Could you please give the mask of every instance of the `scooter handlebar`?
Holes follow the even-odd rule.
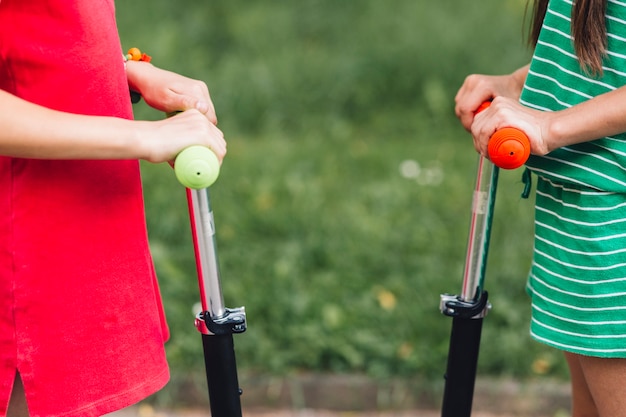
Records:
[[[491,137],[488,146],[488,152],[490,160],[497,166],[504,169],[515,169],[520,167],[526,163],[530,155],[530,143],[526,134],[522,131],[518,129],[510,127],[506,127],[498,130]],[[490,106],[491,102],[486,100],[477,110],[476,113],[477,114]]]
[[[219,161],[217,157],[208,147],[197,145],[183,149],[177,156],[175,160],[174,167],[175,174],[179,182],[186,187],[193,189],[200,189],[209,187],[216,181],[219,175],[220,167]]]
[[[191,189],[201,189],[209,187],[217,180],[220,170],[220,164],[216,155],[207,147],[198,145],[194,145],[183,149],[175,158],[174,166],[175,176],[182,185]],[[174,111],[166,113],[167,118],[172,117],[181,112]]]

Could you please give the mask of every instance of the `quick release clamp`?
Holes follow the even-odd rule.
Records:
[[[492,306],[488,301],[488,291],[482,291],[480,295],[476,300],[466,301],[462,297],[457,295],[443,294],[440,297],[440,311],[445,315],[451,317],[456,317],[469,319],[474,318],[474,319],[483,318],[487,315]]]
[[[197,314],[195,322],[196,327],[202,334],[219,335],[243,333],[247,328],[245,306],[231,309],[226,308],[221,316],[213,319],[209,311],[204,311]]]

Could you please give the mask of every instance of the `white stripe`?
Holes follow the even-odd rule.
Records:
[[[614,256],[619,254],[626,253],[626,248],[618,249],[610,251],[601,252],[581,251],[576,250],[565,247],[547,239],[535,235],[535,239],[543,242],[548,245],[567,253],[581,255],[589,257],[596,256]],[[573,238],[573,240],[585,240],[581,239]]]
[[[547,274],[559,279],[583,285],[596,285],[614,283],[626,282],[626,277],[622,277],[606,279],[589,281],[582,280],[566,276],[555,272],[550,270],[546,267],[535,262],[534,261],[532,266],[542,270]],[[562,292],[556,287],[554,287],[546,283],[545,281],[534,274],[530,275],[545,286],[557,291]],[[577,293],[571,293],[574,294],[579,294]]]
[[[552,27],[544,24],[542,28],[543,30],[547,30],[567,39],[567,40],[571,41],[572,37],[569,32],[564,32],[557,28]]]
[[[559,215],[559,214],[551,210],[545,209],[547,208],[537,206],[536,209],[538,211],[544,212],[545,214],[550,215],[564,222],[583,226],[588,227],[598,227],[611,225],[621,223],[626,223],[626,218],[622,218],[601,222],[587,222],[579,221]]]
[[[540,173],[546,175],[544,176],[549,176],[560,179],[564,181],[583,186],[590,188],[596,188],[590,184],[578,179],[542,169],[536,167],[532,167],[533,172],[538,174]],[[544,158],[551,159],[546,157],[544,157]]]
[[[569,319],[550,312],[543,309],[533,304],[532,308],[540,312],[545,315],[568,323],[581,324],[585,326],[617,326],[621,325],[626,324],[626,320],[617,320],[611,321],[607,320],[601,321],[593,321],[579,320]]]
[[[535,104],[528,102],[524,100],[521,99],[519,100],[520,104],[521,104],[527,107],[542,111],[544,111],[548,112],[553,111],[553,110],[546,107],[539,106]],[[528,86],[526,85],[525,84],[524,89],[528,89]]]
[[[551,157],[546,155],[543,158],[557,162],[561,163],[565,165],[579,169],[595,175],[622,186],[626,186],[626,182],[620,180],[603,173],[580,164],[574,163],[570,161],[559,158]],[[567,147],[563,147],[559,149],[569,152],[575,153],[578,152]],[[556,176],[553,172],[551,175]]]
[[[626,25],[626,21],[615,16],[608,14],[607,13],[606,18],[609,20],[611,20],[615,22],[619,23],[623,25]]]
[[[626,57],[626,55],[622,54],[609,50],[606,51],[606,52],[608,56],[609,56],[621,59],[625,59]]]
[[[594,144],[600,148],[617,155],[622,156],[626,156],[626,151],[623,151],[603,145],[599,142]],[[615,137],[607,137],[602,139],[603,141],[607,141],[618,142],[621,144],[625,144],[626,146],[626,142],[623,138]]]
[[[573,188],[569,187],[565,184],[555,183],[549,179],[545,179],[551,186],[555,188],[559,188],[566,192],[583,195],[591,196],[595,197],[596,196],[605,196],[621,194],[616,192],[608,191],[603,191],[593,190],[587,191]]]
[[[626,334],[622,334],[616,335],[612,334],[602,335],[594,335],[584,334],[573,332],[568,331],[551,326],[538,320],[534,318],[531,320],[536,324],[542,327],[554,332],[571,336],[578,337],[586,339],[588,338],[603,339],[619,339],[626,338]]]
[[[535,225],[539,226],[552,231],[562,236],[565,236],[574,240],[590,242],[600,242],[607,241],[615,239],[620,239],[626,237],[626,233],[620,233],[612,235],[601,236],[597,237],[586,237],[578,235],[574,235],[560,230],[557,228],[535,220]],[[626,250],[626,247],[618,251],[622,252]],[[559,247],[555,242],[553,246]],[[583,254],[586,252],[574,252]],[[588,255],[592,255],[591,251]]]
[[[624,45],[615,45],[615,50],[608,50],[607,53],[608,55],[622,59],[626,59],[626,55],[616,52],[624,50]],[[622,26],[623,27],[626,26],[626,20],[617,17],[607,13],[606,18],[612,22]],[[607,37],[612,39],[618,42],[626,43],[626,37],[621,36],[614,33],[607,33]],[[626,75],[624,72],[620,72],[613,68],[607,68],[603,66],[604,71],[610,71],[614,73],[622,76]],[[621,7],[625,7],[623,4]],[[622,32],[624,30],[622,27]]]
[[[559,86],[563,90],[568,91],[581,96],[587,99],[591,99],[593,96],[580,91],[562,84],[556,79],[547,75],[534,72],[529,70],[529,73],[537,78],[542,78],[551,82]],[[536,89],[532,91],[543,91]],[[567,107],[571,107],[571,105],[567,105]]]
[[[570,17],[558,12],[549,9],[548,12],[550,14],[558,17],[570,23],[571,21]]]
[[[532,321],[536,324],[549,330],[562,334],[570,336],[577,337],[585,339],[622,339],[626,338],[626,334],[620,334],[612,335],[614,334],[598,335],[590,335],[586,334],[567,331],[553,327],[546,324],[537,320],[533,319]]]
[[[580,298],[590,300],[597,299],[612,298],[621,296],[626,295],[626,292],[622,292],[602,294],[596,294],[590,295],[582,294],[564,290],[549,284],[534,274],[531,274],[532,278],[537,282],[551,290],[563,294],[567,295],[574,298]],[[591,285],[595,285],[595,283],[591,283]]]
[[[578,61],[577,55],[556,45],[543,41],[538,40],[537,45],[540,45],[554,50],[576,61]]]
[[[574,204],[570,203],[566,203],[562,200],[555,197],[549,194],[547,194],[537,189],[536,193],[540,196],[545,198],[550,199],[564,207],[576,209],[581,211],[590,212],[612,211],[626,206],[626,202],[620,203],[614,206],[608,207],[584,207]]]
[[[564,303],[550,298],[538,292],[530,285],[528,286],[532,292],[533,297],[542,299],[545,302],[562,308],[585,312],[591,312],[600,313],[614,311],[626,310],[626,306],[595,307],[585,307]],[[539,278],[534,278],[537,279],[539,282]],[[533,274],[533,278],[535,277]]]
[[[612,33],[607,33],[607,37],[615,40],[619,42],[626,42],[626,38]],[[611,19],[611,17],[607,15],[607,19]]]
[[[610,68],[605,66],[602,66],[603,71],[608,72],[610,72],[621,77],[626,77],[626,72],[620,71],[614,68]]]
[[[616,87],[610,85],[584,76],[576,72],[570,70],[560,65],[555,62],[545,58],[539,56],[535,56],[534,59],[545,63],[554,66],[563,72],[577,78],[589,83],[598,85],[606,88],[606,89],[611,91],[616,89]]]
[[[559,100],[557,96],[555,94],[549,93],[544,90],[538,89],[528,86],[526,88],[527,90],[543,96],[549,97],[557,103],[566,108],[572,107],[572,105],[566,102]]]
[[[625,172],[626,172],[626,168],[615,161],[613,161],[601,155],[598,155],[594,153],[590,152],[586,152],[575,149],[568,147],[564,147],[561,149],[564,149],[570,152],[588,156],[599,160],[609,165],[612,165],[617,168]],[[590,144],[593,145],[593,143]]]
[[[624,267],[626,267],[626,263],[620,263],[607,266],[589,267],[590,266],[577,265],[562,261],[547,254],[535,248],[534,253],[542,256],[556,263],[568,267],[588,271],[607,271]],[[617,294],[621,295],[626,295],[626,292]]]
[[[579,351],[590,353],[601,354],[619,353],[626,352],[626,348],[616,349],[607,349],[587,348],[555,342],[549,339],[544,338],[539,336],[531,331],[530,333],[535,339],[556,347],[558,347],[564,350]]]

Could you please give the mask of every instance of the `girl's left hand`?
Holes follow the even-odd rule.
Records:
[[[176,73],[158,68],[147,62],[127,61],[127,75],[130,88],[140,94],[148,105],[162,112],[169,113],[194,109],[205,115],[210,122],[217,125],[217,119],[215,109],[211,99],[207,85],[202,81],[189,78]]]

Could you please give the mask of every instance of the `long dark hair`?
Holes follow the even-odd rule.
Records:
[[[605,17],[607,0],[574,0],[571,22],[571,30],[574,40],[574,47],[582,68],[596,74],[602,74],[602,60],[606,54],[607,44],[607,33]],[[529,42],[532,47],[536,46],[541,28],[546,12],[549,0],[528,0],[533,3],[533,17],[530,25]]]

